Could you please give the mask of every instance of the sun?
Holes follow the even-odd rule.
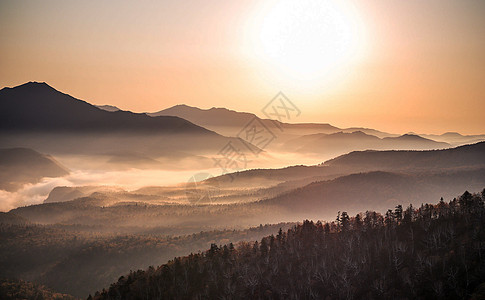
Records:
[[[260,8],[258,14],[252,21],[250,36],[250,43],[254,54],[271,68],[279,76],[311,83],[318,83],[337,75],[351,63],[356,61],[362,56],[364,46],[363,27],[354,7],[345,1],[321,0],[282,0],[272,2]]]

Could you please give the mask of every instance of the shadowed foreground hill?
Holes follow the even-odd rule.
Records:
[[[95,290],[101,289],[131,270],[135,270],[153,265],[160,265],[177,256],[205,250],[213,243],[236,243],[243,240],[248,241],[260,239],[267,235],[277,233],[279,228],[288,229],[296,223],[267,225],[241,230],[201,231],[196,234],[176,236],[171,234],[170,229],[164,234],[149,233],[132,235],[104,234],[97,232],[82,232],[83,226],[62,226],[14,225],[2,224],[0,219],[0,278],[17,278],[42,284],[56,291],[84,298]],[[0,293],[0,299],[4,299]],[[96,230],[92,227],[87,229]]]
[[[60,177],[69,174],[68,170],[62,166],[51,157],[37,152],[31,149],[23,148],[9,148],[7,149],[0,149],[0,190],[14,191],[21,187],[23,184],[30,183],[37,183],[44,177]]]
[[[177,258],[157,268],[134,272],[121,277],[106,290],[96,293],[93,299],[465,299],[483,299],[483,286],[485,282],[485,261],[483,241],[485,237],[485,191],[480,195],[466,192],[458,199],[433,205],[423,205],[419,208],[398,206],[384,215],[369,211],[364,214],[351,217],[346,213],[339,214],[337,221],[322,224],[308,221],[285,232],[263,238],[260,242],[243,243],[236,247],[229,245],[220,246],[213,244],[209,250],[202,253]]]

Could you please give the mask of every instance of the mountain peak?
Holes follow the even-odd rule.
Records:
[[[45,82],[29,81],[30,82],[23,84],[26,85],[39,85],[50,86]]]
[[[355,131],[350,134],[354,135],[358,135],[363,136],[369,135],[360,130],[357,131]]]
[[[457,132],[447,132],[443,134],[440,136],[449,137],[463,137],[463,135]]]
[[[399,138],[410,139],[425,139],[420,136],[416,134],[412,133],[406,133],[399,137]]]
[[[180,118],[169,117],[159,118],[152,118],[145,115],[124,111],[109,113],[88,103],[61,92],[43,82],[29,82],[16,87],[3,89],[0,93],[0,131],[6,131],[27,132],[31,131],[40,132],[56,132],[60,131],[87,132],[126,131],[171,133],[175,132],[212,134],[212,132]]]
[[[172,108],[196,108],[185,104],[178,104],[171,107]]]
[[[39,82],[31,81],[11,88],[10,87],[6,87],[1,90],[13,90],[30,92],[34,92],[36,93],[44,91],[58,91],[52,87],[45,82]]]
[[[32,81],[25,83],[21,85],[20,85],[13,88],[25,88],[42,87],[47,87],[53,89],[52,87],[45,82],[40,82]]]

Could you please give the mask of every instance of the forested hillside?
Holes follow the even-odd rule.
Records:
[[[75,298],[69,295],[65,294],[57,293],[50,290],[44,286],[37,284],[20,280],[16,280],[0,279],[0,299],[5,300],[31,299],[48,300],[74,300]]]
[[[42,284],[58,292],[67,293],[84,299],[89,294],[108,285],[130,270],[135,270],[153,265],[160,265],[177,256],[205,250],[213,243],[224,243],[256,240],[273,233],[277,232],[280,227],[287,229],[296,223],[291,223],[267,225],[241,230],[233,230],[207,231],[194,234],[177,236],[162,234],[104,234],[95,232],[95,228],[91,227],[92,232],[79,226],[47,226],[28,224],[3,224],[0,217],[0,274],[0,278],[17,278]]]
[[[483,285],[485,281],[485,188],[481,194],[473,194],[466,192],[461,196],[448,202],[442,200],[436,205],[426,204],[418,208],[397,206],[384,215],[370,211],[351,217],[345,212],[339,213],[335,221],[326,223],[307,221],[284,232],[280,230],[278,234],[265,237],[258,242],[242,242],[235,247],[231,244],[220,246],[213,244],[209,251],[175,259],[160,267],[130,273],[122,277],[107,289],[95,294],[94,299],[458,299],[483,299]]]

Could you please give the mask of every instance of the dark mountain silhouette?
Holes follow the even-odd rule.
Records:
[[[134,113],[127,111],[118,111],[110,112],[58,91],[44,83],[30,82],[13,88],[5,88],[0,91],[0,135],[2,146],[7,147],[19,146],[33,148],[46,152],[58,154],[71,154],[75,153],[98,154],[110,153],[115,151],[127,153],[139,153],[155,159],[168,154],[179,153],[184,153],[184,157],[195,155],[214,154],[230,142],[243,153],[248,147],[256,151],[256,147],[237,138],[227,138],[176,116],[167,116],[151,117],[145,114]]]
[[[104,132],[117,132],[122,131],[152,133],[185,133],[204,134],[210,136],[215,133],[193,124],[186,120],[174,116],[150,117],[145,114],[139,114],[126,111],[109,112],[98,108],[86,102],[60,92],[45,83],[30,82],[13,88],[3,88],[0,92],[0,131],[5,132],[11,131],[18,132],[91,132],[95,133]]]
[[[0,189],[11,191],[15,191],[23,185],[27,183],[37,183],[44,177],[60,177],[69,174],[69,172],[66,168],[62,166],[51,157],[37,152],[31,149],[21,148],[10,148],[6,149],[0,149]]]

